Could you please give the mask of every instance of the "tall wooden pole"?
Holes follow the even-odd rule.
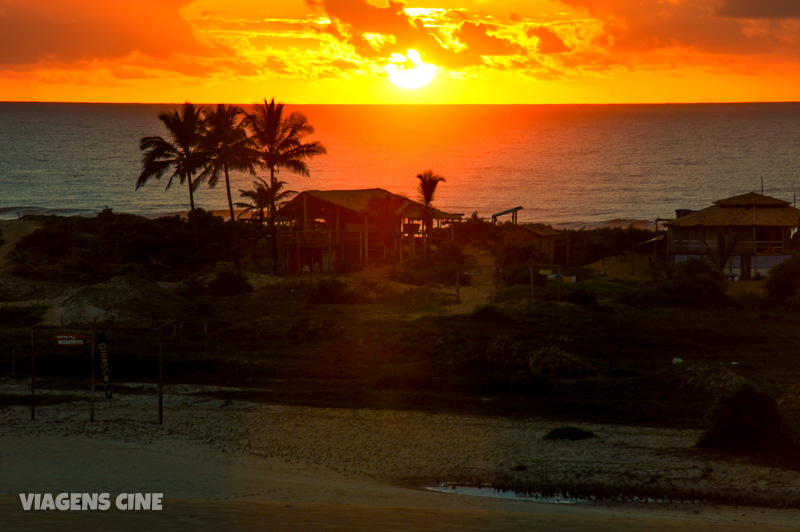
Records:
[[[534,270],[533,265],[531,262],[530,269],[530,280],[531,298],[532,303],[534,300]]]
[[[456,302],[460,304],[460,276],[461,268],[457,266],[456,271]]]
[[[159,340],[158,355],[159,377],[158,387],[159,395],[158,405],[159,417],[159,424],[163,424],[163,330],[159,328]]]
[[[557,278],[558,286],[558,301],[560,304],[561,300],[561,294],[562,286],[561,286],[563,281],[562,274],[561,266],[559,266],[558,269],[558,274]]]
[[[96,332],[93,328],[91,335],[91,386],[90,405],[91,403],[90,412],[90,421],[94,422],[95,418],[95,334]]]
[[[35,352],[35,346],[34,329],[31,329],[31,404],[31,420],[35,420]]]

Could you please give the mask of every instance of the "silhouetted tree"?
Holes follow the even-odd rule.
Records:
[[[247,131],[242,122],[243,111],[237,106],[219,104],[214,108],[206,111],[203,118],[204,134],[203,150],[205,154],[205,169],[199,179],[207,178],[210,187],[215,187],[221,172],[224,176],[234,243],[238,248],[239,242],[234,215],[234,208],[232,199],[229,175],[230,171],[242,171],[255,175],[254,166],[257,160],[257,153],[252,148],[247,135]]]
[[[193,194],[198,182],[192,179],[204,163],[205,155],[202,149],[203,134],[201,115],[202,108],[186,102],[180,110],[159,113],[159,118],[164,124],[167,130],[167,139],[160,136],[148,136],[141,139],[139,148],[144,152],[142,162],[143,169],[136,182],[136,190],[152,178],[160,179],[170,168],[174,169],[165,189],[169,189],[176,177],[180,184],[186,183],[189,191],[190,205],[190,217],[192,221],[195,247],[195,251],[199,251],[199,239],[196,221],[194,214],[195,207]]]
[[[259,223],[260,231],[263,237],[263,221],[274,216],[273,209],[279,209],[293,197],[298,192],[291,190],[282,190],[287,182],[276,180],[271,184],[266,182],[263,178],[258,178],[253,184],[254,188],[250,190],[240,190],[240,196],[251,200],[251,203],[237,202],[236,206],[244,209],[242,215],[249,213],[252,217],[254,214]]]
[[[430,256],[433,213],[432,203],[437,186],[441,182],[445,182],[445,178],[435,173],[431,170],[426,170],[416,176],[419,181],[418,191],[420,200],[423,204],[425,208],[423,214],[424,231],[426,236],[426,256]]]
[[[258,153],[261,167],[270,171],[270,186],[274,189],[278,172],[283,169],[306,176],[310,175],[306,160],[328,152],[319,141],[303,142],[304,138],[315,131],[303,113],[294,112],[284,117],[284,103],[277,103],[273,100],[255,105],[246,118],[246,123]],[[275,267],[278,261],[278,252],[275,223],[276,208],[273,202],[269,210],[268,217],[270,233],[272,240],[272,251]]]

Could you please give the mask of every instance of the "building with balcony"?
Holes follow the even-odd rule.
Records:
[[[703,257],[711,259],[718,263],[725,262],[724,273],[746,280],[758,275],[765,275],[775,266],[791,256],[792,237],[800,225],[800,210],[793,207],[790,202],[755,193],[748,193],[716,201],[712,206],[698,211],[678,210],[676,219],[666,223],[668,234],[668,254],[670,262],[677,263],[693,257]]]
[[[382,189],[361,189],[357,190],[312,190],[301,192],[277,212],[281,225],[278,235],[282,263],[287,270],[300,273],[309,272],[332,271],[338,261],[347,261],[358,265],[381,264],[395,260],[401,261],[421,253],[424,248],[423,220],[426,210],[424,205]],[[452,231],[441,231],[459,220],[462,214],[450,214],[431,207],[430,213],[434,229],[432,242],[434,246],[443,239],[442,234],[452,235]]]

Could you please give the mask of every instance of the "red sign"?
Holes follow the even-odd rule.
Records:
[[[53,336],[51,340],[54,344],[66,346],[79,346],[88,345],[91,341],[91,336],[78,333],[64,333]]]

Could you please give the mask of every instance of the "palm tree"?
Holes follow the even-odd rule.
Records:
[[[159,113],[159,118],[164,124],[167,130],[167,139],[160,136],[151,136],[143,137],[140,142],[140,149],[144,152],[142,160],[143,169],[136,182],[137,190],[151,178],[159,179],[171,168],[175,168],[165,188],[168,190],[176,177],[180,184],[187,183],[190,201],[190,216],[193,226],[195,251],[199,251],[199,239],[196,220],[193,194],[200,179],[193,181],[193,176],[203,165],[205,156],[202,149],[202,122],[200,117],[202,108],[186,102],[180,110]]]
[[[298,192],[291,190],[282,190],[286,183],[285,181],[275,180],[272,185],[268,183],[262,178],[258,178],[253,184],[254,188],[250,190],[240,190],[240,197],[250,199],[251,203],[237,202],[236,206],[244,209],[240,216],[248,213],[255,216],[258,221],[263,236],[263,224],[264,220],[273,217],[273,209],[278,209],[288,202]]]
[[[415,176],[420,180],[418,189],[419,197],[425,208],[423,214],[424,231],[426,236],[426,256],[430,256],[433,210],[432,203],[435,192],[439,182],[445,182],[445,178],[435,173],[431,170],[427,170]]]
[[[264,101],[263,105],[259,104],[254,106],[251,113],[246,115],[246,122],[251,134],[251,138],[258,151],[261,168],[270,170],[270,187],[275,191],[278,172],[283,169],[306,176],[310,175],[305,160],[327,153],[323,145],[317,141],[304,143],[303,139],[314,131],[303,114],[296,112],[284,116],[284,103],[276,103],[273,98],[270,102]],[[272,252],[275,266],[277,269],[278,249],[275,222],[276,209],[274,196],[268,212],[269,229],[272,240]]]
[[[256,161],[257,155],[251,147],[246,130],[240,118],[243,112],[240,107],[222,104],[218,104],[215,108],[204,112],[204,144],[203,148],[207,155],[206,166],[199,179],[207,178],[210,187],[214,187],[219,179],[220,171],[224,175],[234,244],[238,249],[239,242],[234,213],[229,174],[231,170],[238,171],[246,171],[255,176],[254,165]]]

